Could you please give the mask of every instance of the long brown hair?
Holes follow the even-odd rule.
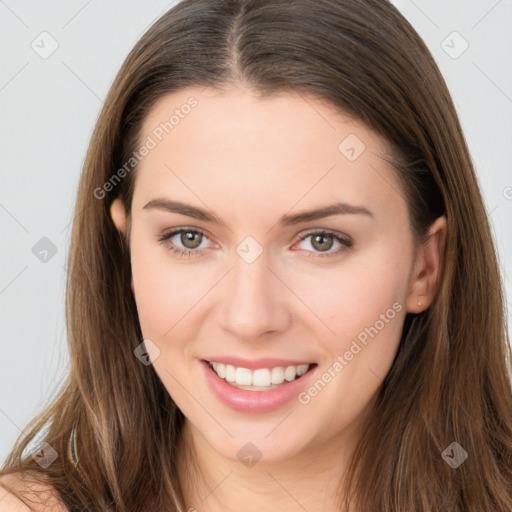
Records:
[[[69,254],[66,305],[67,325],[71,370],[59,393],[19,438],[5,464],[3,474],[22,470],[54,486],[68,510],[106,510],[123,512],[138,510],[185,511],[175,463],[184,418],[151,366],[144,365],[133,355],[142,338],[130,285],[130,257],[126,240],[119,235],[111,220],[109,206],[115,197],[121,196],[130,212],[136,167],[122,174],[117,173],[140,146],[140,125],[157,98],[187,86],[200,85],[220,88],[233,82],[247,86],[264,97],[283,91],[312,93],[368,124],[394,147],[394,164],[409,206],[412,231],[420,244],[430,224],[440,215],[446,215],[447,230],[442,277],[434,302],[423,314],[407,314],[396,358],[380,389],[377,403],[353,457],[347,481],[340,482],[340,494],[360,511],[512,511],[512,422],[511,355],[504,311],[503,288],[490,227],[468,149],[449,91],[426,45],[402,15],[386,0],[183,0],[154,23],[126,58],[107,96],[90,143],[78,190]],[[44,439],[59,455],[45,470],[26,451],[29,442],[45,428]],[[441,453],[456,441],[469,456],[456,470],[446,463]],[[75,432],[78,465],[69,456],[71,432]]]

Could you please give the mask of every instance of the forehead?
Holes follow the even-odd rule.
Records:
[[[380,157],[393,158],[385,140],[359,121],[317,97],[292,92],[280,93],[261,100],[248,89],[233,87],[219,92],[207,88],[191,87],[164,96],[155,103],[144,121],[139,141],[151,148],[139,163],[135,191],[140,200],[164,195],[197,202],[198,198],[243,207],[259,199],[266,208],[278,205],[285,210],[300,202],[302,207],[316,205],[320,201],[340,200],[357,203],[371,202],[378,208],[388,206],[405,207],[395,170]]]

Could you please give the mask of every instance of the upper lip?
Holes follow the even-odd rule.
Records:
[[[236,367],[246,368],[253,370],[263,368],[283,367],[304,365],[305,364],[314,364],[310,361],[298,360],[288,360],[276,358],[269,358],[251,359],[251,360],[238,357],[233,357],[213,356],[210,358],[206,358],[203,360],[210,362],[214,362],[232,365]]]

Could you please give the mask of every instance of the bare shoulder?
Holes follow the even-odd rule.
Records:
[[[28,481],[17,474],[8,474],[0,477],[0,512],[68,512],[67,508],[61,502],[56,492],[52,486],[33,482],[32,480]]]

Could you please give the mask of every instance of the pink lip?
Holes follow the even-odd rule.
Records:
[[[239,389],[231,385],[217,375],[210,366],[207,361],[201,359],[200,363],[211,390],[223,404],[237,411],[245,413],[263,413],[270,412],[277,409],[290,401],[298,395],[308,384],[315,374],[318,367],[317,364],[311,368],[304,374],[293,381],[284,383],[268,391],[254,391]],[[267,363],[269,360],[261,360]],[[228,359],[231,361],[237,359]]]
[[[203,358],[207,361],[233,365],[232,366],[246,368],[252,370],[266,368],[296,366],[313,363],[310,361],[287,360],[274,358],[263,358],[250,360],[236,357],[223,357],[221,356],[217,357],[213,356],[210,358]]]

